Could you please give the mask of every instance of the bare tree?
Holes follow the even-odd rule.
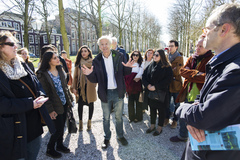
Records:
[[[69,57],[69,43],[67,35],[66,26],[65,26],[64,11],[63,4],[62,0],[58,0],[59,13],[60,23],[61,32],[64,46],[64,48],[66,51]]]
[[[51,44],[51,37],[52,27],[54,26],[50,26],[48,22],[48,18],[50,15],[50,10],[52,10],[52,8],[53,2],[50,0],[40,0],[40,3],[38,4],[36,4],[36,12],[42,16],[44,20],[45,29],[43,30],[45,30],[47,34],[47,38],[48,44]]]
[[[28,33],[29,28],[31,28],[31,27],[30,23],[32,18],[31,14],[32,15],[35,3],[34,0],[9,0],[8,3],[9,4],[5,3],[7,1],[2,0],[3,4],[5,4],[9,9],[9,11],[15,12],[21,15],[23,15],[23,17],[21,17],[24,23],[23,22],[24,34],[24,47],[29,48],[29,44]]]
[[[111,15],[113,16],[109,17],[111,22],[114,24],[116,24],[118,29],[119,35],[119,44],[121,44],[122,43],[123,31],[126,26],[127,20],[129,16],[129,15],[126,14],[126,0],[111,0],[113,1],[109,1],[109,7],[111,11]]]

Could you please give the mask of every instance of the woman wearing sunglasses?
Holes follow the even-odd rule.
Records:
[[[149,91],[161,90],[161,91],[165,92],[165,97],[163,102],[160,101],[155,99],[148,98],[148,101],[150,108],[151,125],[149,129],[145,133],[150,133],[156,129],[156,131],[152,134],[155,136],[159,135],[162,131],[162,129],[165,117],[165,110],[167,109],[169,100],[169,93],[168,89],[173,75],[172,71],[171,66],[165,55],[164,51],[160,49],[159,49],[154,53],[153,57],[153,61],[155,61],[149,65],[145,70],[142,77],[143,84],[145,88]],[[158,124],[157,128],[155,128],[156,119],[157,115],[157,110],[159,116],[157,125]]]
[[[125,78],[126,90],[128,94],[128,110],[129,118],[130,122],[134,121],[135,123],[139,121],[142,121],[143,117],[142,112],[142,103],[139,102],[139,97],[140,93],[142,90],[142,82],[141,80],[143,72],[143,63],[142,65],[143,60],[140,51],[133,51],[131,54],[131,58],[134,62],[132,70],[132,72],[130,75],[126,75]],[[136,105],[136,109],[135,111],[134,102]]]
[[[53,134],[51,136],[47,146],[47,150],[46,155],[53,158],[59,158],[62,156],[61,153],[57,152],[58,151],[65,153],[69,153],[70,151],[68,148],[63,145],[63,139],[64,129],[66,118],[67,107],[72,107],[72,104],[71,100],[72,98],[68,89],[66,78],[67,74],[64,71],[60,63],[60,60],[56,52],[50,51],[46,51],[48,52],[44,53],[40,67],[37,72],[37,76],[43,87],[49,99],[46,103],[46,106],[50,116],[54,123],[56,128],[56,132]],[[56,146],[56,151],[55,148],[55,144]]]
[[[15,37],[8,31],[2,31],[0,34],[0,99],[0,151],[1,159],[36,159],[41,145],[41,135],[43,132],[41,121],[41,114],[44,119],[47,125],[49,126],[50,132],[54,132],[54,127],[45,107],[43,99],[44,94],[40,84],[35,75],[17,54],[17,46]]]

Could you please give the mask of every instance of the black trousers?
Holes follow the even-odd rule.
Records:
[[[58,115],[55,120],[53,120],[56,130],[57,131],[53,134],[51,136],[47,146],[49,150],[50,149],[54,149],[55,147],[56,142],[57,142],[57,146],[59,146],[63,145],[63,137],[65,124],[66,118],[66,110],[68,106],[66,105],[64,105],[64,113],[62,114],[58,114]]]
[[[159,106],[160,101],[159,104],[157,101],[149,99],[150,103],[149,104],[150,108],[150,112],[151,124],[154,124],[155,126],[157,114],[158,111],[158,121],[157,125],[162,127],[163,125],[166,114],[166,107],[162,106]]]
[[[87,105],[89,108],[89,113],[88,117],[90,117],[87,119],[91,120],[93,115],[94,107],[94,103],[92,102],[88,104],[88,103],[83,101],[81,96],[79,97],[78,106],[78,110],[79,120],[82,120],[83,108],[84,105]]]
[[[138,119],[136,120],[141,121],[143,120],[142,107],[142,103],[139,102],[139,97],[140,93],[136,93],[138,94],[133,94],[129,95],[128,100],[128,112],[130,121],[134,121],[134,119]],[[136,105],[136,110],[135,107],[135,103]]]

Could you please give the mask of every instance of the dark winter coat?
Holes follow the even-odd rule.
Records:
[[[145,69],[143,74],[142,77],[142,82],[146,91],[144,95],[144,105],[148,105],[148,94],[149,90],[147,88],[148,85],[150,84],[154,86],[155,86],[156,90],[161,90],[166,91],[167,94],[169,94],[169,86],[171,82],[173,74],[171,67],[172,66],[166,67],[162,67],[162,65],[160,61],[159,63],[153,62]],[[159,107],[167,107],[166,104],[168,96],[166,96],[164,103],[160,103],[159,101]]]
[[[26,156],[27,140],[26,116],[25,113],[33,109],[33,97],[20,98],[16,98],[16,97],[12,90],[8,79],[2,70],[0,70],[0,105],[1,103],[0,110],[0,159],[9,160],[23,158]],[[35,92],[37,97],[44,94],[43,90],[39,82],[34,74],[26,64],[22,63],[23,66],[32,80],[35,87]],[[39,110],[44,119],[48,126],[51,133],[55,132],[55,128],[44,105],[38,110]]]
[[[240,91],[240,43],[238,43],[220,55],[219,57],[212,61],[211,60],[207,63],[206,68],[206,79],[201,91],[200,90],[199,104],[195,105],[181,105],[178,109],[176,113],[182,120],[186,121],[187,124],[199,129],[210,131],[215,131],[220,130],[230,125],[236,124],[240,124],[240,97],[239,99]],[[224,160],[228,159],[234,160],[238,160],[240,156],[240,151],[192,151],[189,143],[187,143],[187,148],[185,156],[185,159],[191,160],[196,159],[203,160],[207,159],[212,160]]]
[[[89,75],[87,77],[91,83],[98,83],[98,95],[101,101],[107,103],[107,86],[108,82],[106,70],[103,57],[102,58],[102,53],[100,53],[94,58],[93,63],[93,72]],[[124,98],[124,93],[125,95],[126,89],[124,80],[124,76],[130,74],[131,74],[131,72],[132,68],[127,67],[123,66],[122,62],[126,61],[123,59],[125,59],[122,53],[117,52],[119,51],[111,50],[112,51],[113,63],[114,70],[114,74],[116,81],[117,85],[117,89],[119,98]]]

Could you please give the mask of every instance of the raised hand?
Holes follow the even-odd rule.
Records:
[[[83,72],[83,74],[88,75],[92,73],[93,71],[93,65],[90,69],[84,65],[81,67],[81,68]]]
[[[126,64],[123,62],[121,63],[126,67],[131,67],[129,68],[137,67],[132,65],[135,63],[134,60],[133,61],[130,57],[129,60]]]

